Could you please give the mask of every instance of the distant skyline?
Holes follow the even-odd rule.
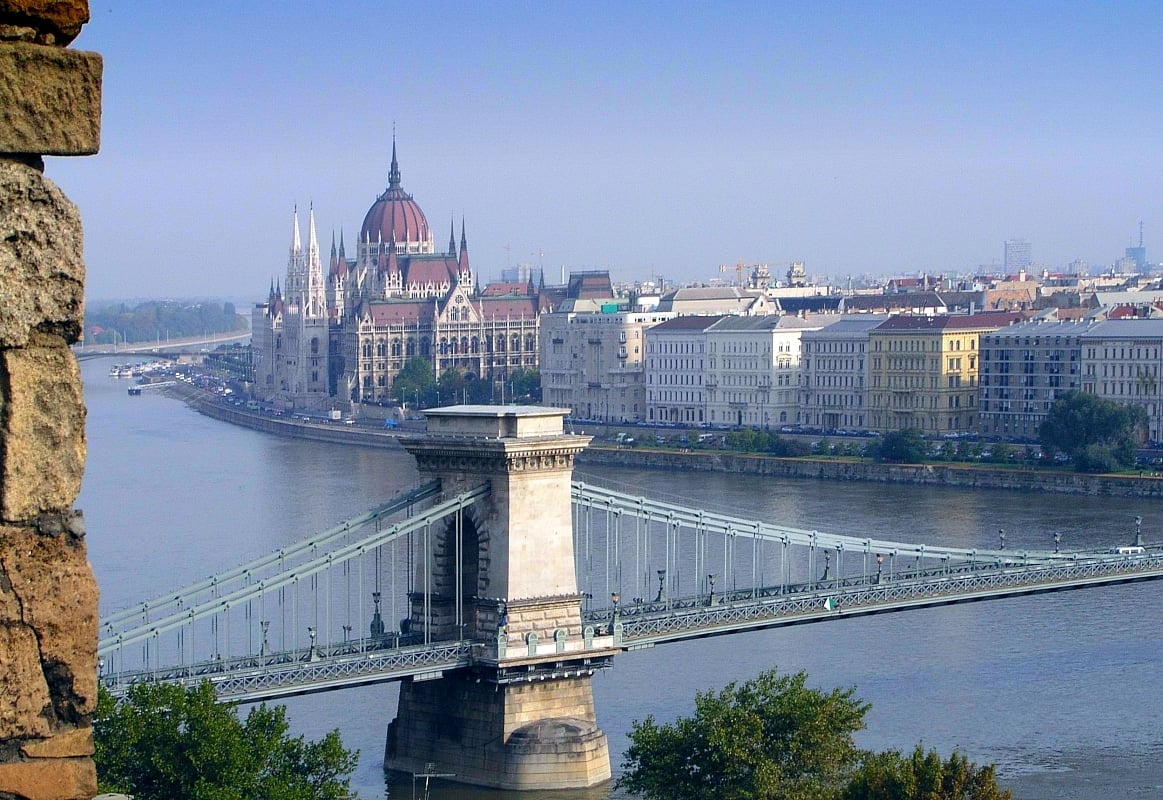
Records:
[[[88,298],[159,296],[264,297],[270,281],[284,276],[295,204],[303,221],[312,202],[324,255],[342,230],[350,253],[368,207],[386,186],[394,123],[403,182],[426,214],[439,248],[464,217],[472,265],[484,281],[521,262],[543,267],[553,280],[566,269],[609,269],[616,281],[662,276],[680,282],[720,279],[719,264],[767,262],[779,276],[791,260],[804,260],[811,276],[972,272],[980,265],[1003,263],[1005,239],[1030,241],[1035,266],[1060,269],[1079,258],[1095,269],[1110,265],[1137,241],[1142,219],[1149,259],[1163,259],[1161,112],[1158,95],[1163,6],[1152,3],[503,3],[205,3],[181,5],[108,0],[91,4],[92,19],[72,47],[102,53],[105,63],[101,154],[86,159],[47,158],[46,172],[80,208],[85,225]]]

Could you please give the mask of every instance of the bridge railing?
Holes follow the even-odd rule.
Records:
[[[771,591],[713,597],[680,598],[671,603],[653,603],[639,609],[633,607],[617,609],[623,645],[627,647],[830,617],[993,598],[1010,594],[1078,588],[1090,585],[1163,578],[1163,554],[1128,557],[1115,556],[1049,564],[1011,562],[968,571],[892,578],[845,587],[811,585],[798,587],[796,591]],[[606,617],[612,620],[616,614],[609,610]]]
[[[116,633],[109,633],[99,641],[98,654],[102,657],[110,657],[135,643],[154,642],[153,652],[155,659],[160,657],[160,647],[155,643],[162,635],[176,631],[189,631],[189,641],[179,638],[176,651],[184,654],[187,644],[193,653],[193,624],[202,620],[210,620],[214,636],[218,635],[220,614],[227,632],[224,637],[229,640],[229,615],[232,610],[243,614],[243,624],[251,629],[256,625],[247,603],[265,601],[266,596],[306,582],[314,576],[342,567],[345,563],[358,559],[380,547],[427,528],[464,509],[488,494],[489,486],[481,485],[431,506],[418,514],[384,529],[375,531],[262,580],[244,584],[230,592],[216,595],[199,603],[183,607],[180,596],[169,613],[150,619]]]
[[[301,558],[315,554],[368,525],[373,525],[437,496],[440,491],[439,481],[431,481],[412,488],[369,510],[291,545],[162,595],[136,604],[104,616],[101,620],[102,630],[108,638],[122,630],[134,628],[171,613],[175,609],[187,608],[200,596],[206,593],[214,595],[229,591],[236,584],[250,585],[260,576],[274,569],[281,569]]]

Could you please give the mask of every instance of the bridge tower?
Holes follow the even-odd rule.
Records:
[[[463,406],[427,411],[427,436],[403,441],[416,458],[420,472],[438,477],[448,496],[487,482],[492,487],[488,498],[428,537],[429,544],[417,561],[416,589],[411,597],[410,627],[435,639],[467,638],[481,642],[469,669],[401,683],[398,715],[389,727],[385,753],[386,767],[405,772],[421,772],[431,763],[461,782],[506,789],[539,790],[592,786],[608,780],[611,774],[606,735],[596,725],[591,679],[594,671],[608,666],[616,651],[613,630],[584,626],[575,570],[570,490],[574,459],[591,437],[563,433],[564,409],[523,406]]]

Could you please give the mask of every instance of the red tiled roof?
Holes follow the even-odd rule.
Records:
[[[508,297],[493,298],[489,297],[482,297],[477,300],[475,304],[482,320],[529,318],[536,317],[538,312],[537,299],[532,297],[524,297],[520,298]]]
[[[434,317],[434,302],[430,299],[423,300],[393,301],[373,301],[368,303],[366,309],[375,325],[382,326],[397,324],[416,324],[422,322],[431,323]]]

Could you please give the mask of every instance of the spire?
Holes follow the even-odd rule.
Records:
[[[455,230],[454,217],[450,221],[450,237],[449,248],[448,252],[450,256],[456,254],[456,247]]]
[[[317,238],[316,227],[312,202],[309,213],[309,224],[307,254],[305,268],[305,296],[301,302],[307,317],[322,317],[326,312],[326,302],[324,278]]]
[[[336,259],[337,255],[336,241],[335,234],[334,230],[332,231],[331,246],[331,261],[334,263]]]
[[[400,189],[401,177],[397,159],[395,135],[394,130],[393,131],[392,156],[389,175],[389,189]]]
[[[465,225],[463,215],[462,217],[462,226],[460,244],[460,249],[462,253],[467,250],[467,244],[465,232]]]
[[[340,231],[339,248],[339,254],[340,258],[345,260],[345,254],[344,243],[343,230],[342,227]]]
[[[293,216],[293,235],[291,249],[291,255],[292,257],[301,252],[301,243],[299,229],[299,225],[297,213],[297,203],[294,207]]]

